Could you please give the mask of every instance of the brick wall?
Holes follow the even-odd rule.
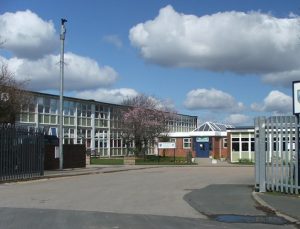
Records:
[[[212,149],[209,154],[215,158],[219,159],[220,157],[220,156],[227,159],[228,158],[229,160],[230,155],[228,153],[228,148],[224,148],[223,145],[223,138],[221,137],[212,137]]]
[[[192,152],[193,158],[196,155],[194,150],[193,149],[193,142],[191,138],[191,148],[189,149],[184,149],[183,146],[183,138],[176,138],[176,143],[175,156],[178,157],[186,157],[186,156],[188,152]],[[173,157],[174,155],[174,149],[159,149],[159,155],[162,156],[166,156]]]

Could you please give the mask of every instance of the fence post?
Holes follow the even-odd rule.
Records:
[[[259,191],[259,179],[260,175],[259,166],[259,157],[260,153],[259,146],[259,123],[258,125],[259,121],[258,118],[255,118],[254,121],[254,128],[255,146],[255,190],[256,192]]]
[[[262,192],[266,192],[266,161],[265,136],[265,128],[266,122],[264,117],[259,117],[255,119],[255,171],[256,191]]]

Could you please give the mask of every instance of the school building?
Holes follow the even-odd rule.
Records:
[[[201,158],[206,158],[210,157],[218,159],[222,158],[226,159],[229,158],[227,147],[227,128],[233,128],[233,126],[229,125],[222,124],[210,122],[205,122],[196,128],[192,131],[183,133],[181,132],[169,133],[170,141],[175,142],[176,146],[175,150],[171,149],[163,150],[165,149],[160,149],[160,155],[166,155],[170,156],[175,154],[177,156],[186,156],[190,151],[194,157]]]
[[[184,157],[189,153],[192,153],[193,157],[204,158],[210,157],[218,159],[223,158],[233,161],[237,161],[242,158],[246,157],[252,160],[254,156],[253,147],[253,131],[235,128],[229,125],[207,122],[197,126],[197,116],[193,116],[181,114],[176,114],[167,123],[169,131],[168,135],[170,142],[175,142],[175,149],[158,149],[157,144],[153,143],[148,149],[147,154],[150,155],[172,156],[174,155]],[[127,149],[122,139],[121,134],[120,114],[124,106],[96,101],[68,97],[64,97],[63,120],[63,137],[64,144],[84,144],[87,150],[92,152],[95,156],[106,157],[118,157],[126,155]],[[59,123],[59,96],[50,94],[35,92],[30,92],[33,96],[31,103],[23,106],[17,121],[20,125],[29,127],[29,129],[42,128],[50,135],[58,135]]]

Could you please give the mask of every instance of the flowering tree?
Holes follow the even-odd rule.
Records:
[[[5,64],[2,64],[0,71],[0,122],[5,123],[15,123],[16,117],[19,113],[21,109],[22,104],[24,104],[28,103],[29,99],[29,94],[22,90],[25,83],[25,81],[23,82],[17,82],[14,77],[14,75],[10,72]]]
[[[147,149],[152,142],[163,133],[168,133],[167,122],[170,119],[174,112],[171,112],[161,106],[159,101],[145,95],[139,95],[135,97],[126,100],[122,103],[127,107],[122,113],[121,121],[122,125],[122,134],[123,142],[128,146],[134,142],[135,149],[134,151],[135,155],[145,155]]]

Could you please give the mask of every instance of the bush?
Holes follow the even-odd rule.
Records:
[[[255,163],[251,160],[246,158],[241,158],[243,159],[239,159],[238,162],[238,163],[243,164],[253,164]]]

